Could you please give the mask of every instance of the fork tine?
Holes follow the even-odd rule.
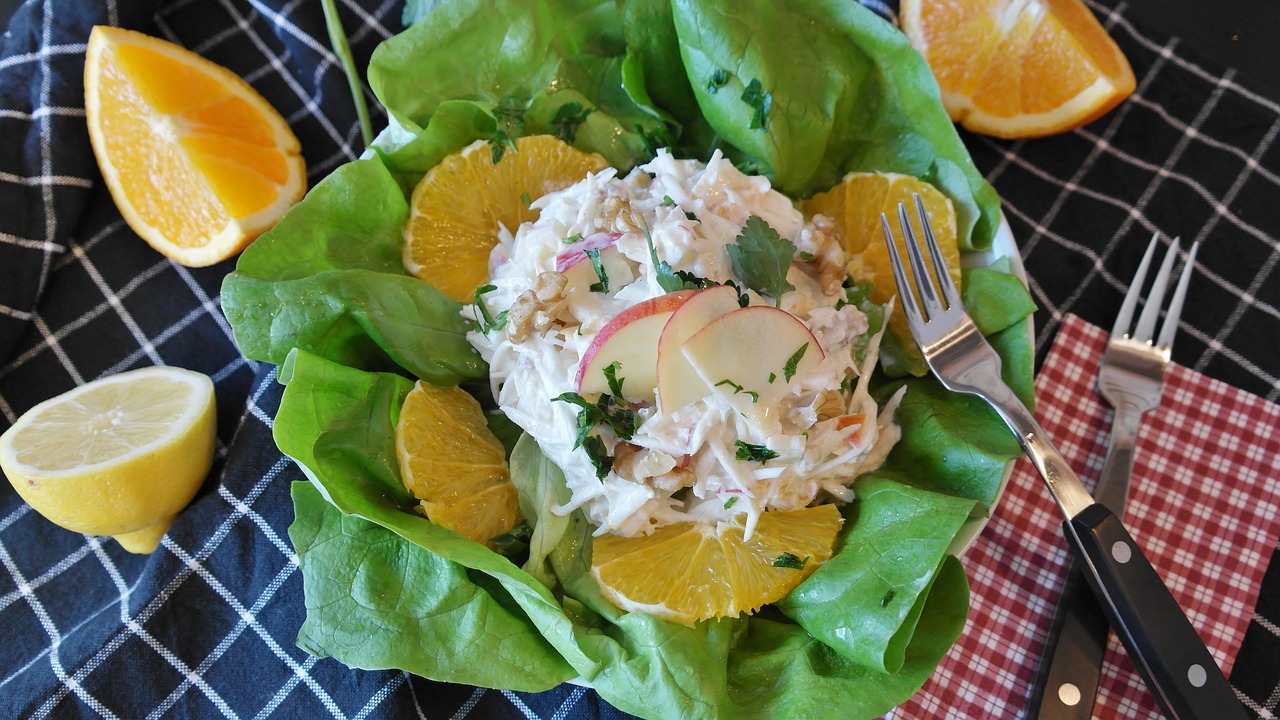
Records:
[[[896,285],[899,290],[898,296],[909,323],[912,328],[923,322],[920,309],[906,277],[902,260],[899,254],[887,216],[882,212],[880,216],[884,238],[888,247],[888,251]]]
[[[908,213],[904,203],[899,203],[897,207],[900,225],[902,229],[904,242],[913,272],[916,290],[920,295],[920,299],[929,318],[935,318],[941,313],[943,309],[934,285],[931,279],[916,237],[910,222]]]
[[[1173,264],[1177,257],[1179,246],[1179,241],[1174,239],[1167,250],[1156,277],[1153,282],[1137,327],[1133,335],[1133,339],[1143,342],[1151,342],[1155,329],[1155,325],[1161,310],[1164,296],[1172,270]]]
[[[949,272],[941,249],[928,219],[922,199],[918,193],[912,193],[923,232],[938,282],[949,307],[957,307],[962,305],[962,300]]]
[[[1111,337],[1116,338],[1129,335],[1133,314],[1136,307],[1155,248],[1159,241],[1161,234],[1157,231],[1150,242],[1126,293],[1112,330]]]
[[[1157,345],[1158,348],[1166,352],[1171,351],[1173,340],[1175,336],[1186,292],[1194,267],[1199,241],[1195,241],[1191,246],[1163,324],[1161,330]]]

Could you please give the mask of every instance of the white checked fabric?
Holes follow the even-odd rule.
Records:
[[[361,151],[358,126],[344,78],[329,45],[319,2],[296,0],[26,0],[0,41],[0,429],[39,401],[106,374],[161,362],[202,371],[215,378],[219,408],[219,455],[211,477],[153,556],[132,556],[112,542],[59,530],[30,510],[5,483],[0,483],[0,717],[622,718],[589,690],[569,685],[535,695],[435,683],[398,672],[354,670],[304,653],[293,644],[303,613],[301,577],[285,531],[292,518],[287,486],[301,474],[273,445],[270,426],[281,395],[272,368],[243,360],[217,302],[221,281],[233,263],[194,271],[163,260],[127,229],[99,182],[84,127],[81,78],[87,30],[96,23],[126,26],[178,42],[242,75],[282,111],[302,142],[312,184]],[[1108,325],[1147,237],[1153,229],[1205,241],[1175,354],[1179,363],[1274,401],[1280,396],[1280,284],[1274,280],[1280,226],[1277,100],[1251,92],[1227,72],[1196,60],[1176,42],[1135,26],[1119,4],[1092,4],[1135,65],[1141,84],[1131,101],[1087,128],[1055,138],[1015,143],[965,136],[976,162],[1000,192],[1042,310],[1035,319],[1042,356],[1067,312]],[[1280,573],[1273,569],[1231,676],[1259,717],[1274,717],[1280,698]],[[364,65],[377,42],[400,30],[403,0],[337,0],[357,64]],[[974,698],[996,715],[1007,698]],[[866,2],[892,13],[894,3]],[[375,128],[385,120],[373,103]]]

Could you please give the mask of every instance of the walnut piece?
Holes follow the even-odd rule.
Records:
[[[563,296],[568,282],[563,274],[548,271],[538,274],[534,288],[519,295],[508,312],[506,328],[508,339],[515,344],[523,343],[535,333],[545,333],[561,321],[559,316],[566,309],[568,300]]]

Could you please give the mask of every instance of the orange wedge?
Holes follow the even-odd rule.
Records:
[[[952,119],[972,131],[1005,138],[1035,137],[1066,131],[1097,119],[1130,95],[1136,86],[1132,69],[1120,49],[1081,0],[901,0],[900,25],[914,47],[923,54],[940,86],[943,102]]]
[[[510,480],[503,446],[488,428],[480,405],[469,393],[457,387],[439,387],[419,380],[405,398],[395,432],[397,458],[403,483],[420,501],[420,508],[429,520],[492,548],[494,538],[510,531],[521,518],[516,490]]]
[[[688,625],[700,620],[754,612],[764,605],[782,599],[832,555],[835,540],[844,519],[832,504],[792,511],[763,513],[749,540],[744,540],[744,529],[735,523],[682,523],[662,527],[649,536],[625,537],[607,534],[593,539],[592,573],[609,600],[625,611],[645,613]]]
[[[920,195],[951,276],[957,287],[961,286],[960,262],[954,208],[949,198],[927,183],[912,176],[892,173],[851,173],[833,188],[800,202],[805,215],[825,214],[831,218],[848,257],[847,273],[858,284],[871,283],[873,288],[869,296],[874,303],[883,304],[898,294],[880,222],[880,213],[887,214],[901,253],[905,256],[904,235],[900,232],[897,205],[905,202],[917,239],[924,241],[913,199],[914,194]],[[899,340],[910,361],[909,371],[917,375],[926,374],[927,368],[910,333],[903,311],[896,305],[889,320],[889,331]],[[909,278],[914,280],[909,263],[904,268]]]
[[[91,30],[85,68],[85,100],[89,135],[105,183],[127,224],[159,252],[186,266],[200,267],[232,257],[279,219],[306,192],[305,168],[298,141],[280,114],[236,74],[176,45],[134,31],[100,26]]]
[[[507,149],[496,164],[488,141],[477,142],[443,160],[421,179],[412,194],[410,219],[404,231],[403,263],[408,271],[460,302],[471,302],[475,288],[487,280],[490,252],[497,243],[499,224],[514,233],[521,223],[536,220],[539,213],[528,204],[545,194],[563,189],[609,165],[601,156],[580,151],[552,136],[532,136],[516,139],[516,149]]]

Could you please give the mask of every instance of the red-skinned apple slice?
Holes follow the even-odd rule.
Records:
[[[646,300],[623,311],[608,322],[595,336],[585,351],[579,366],[576,382],[579,394],[588,394],[610,392],[604,370],[615,362],[619,363],[617,378],[626,378],[622,388],[624,399],[630,402],[653,402],[655,397],[657,355],[659,338],[668,320],[677,309],[700,291],[696,290],[682,290]]]
[[[636,274],[627,258],[615,247],[610,246],[598,250],[598,256],[609,282],[607,291],[611,294],[636,279]],[[590,259],[583,252],[575,262],[561,271],[566,278],[566,290],[581,288],[584,292],[594,284],[600,282],[600,277]]]
[[[757,393],[754,402],[768,408],[786,393],[793,378],[818,364],[825,357],[818,343],[809,330],[800,320],[783,310],[761,305],[737,309],[713,320],[681,345],[682,353],[704,382],[712,387],[722,383],[731,388],[740,386],[745,393]]]
[[[658,341],[657,352],[657,396],[661,413],[670,413],[709,394],[711,390],[679,349],[690,338],[717,318],[739,309],[737,289],[727,286],[715,286],[699,292],[678,308],[667,322]]]

